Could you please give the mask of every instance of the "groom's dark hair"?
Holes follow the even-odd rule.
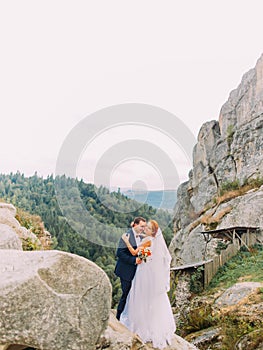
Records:
[[[137,217],[133,220],[132,225],[133,228],[135,226],[133,225],[137,225],[141,222],[140,221],[146,222],[146,219],[142,217]]]

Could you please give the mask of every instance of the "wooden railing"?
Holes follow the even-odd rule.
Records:
[[[236,255],[239,249],[238,245],[231,244],[225,249],[227,250],[222,250],[220,255],[213,257],[213,260],[209,262],[204,265],[204,286],[206,286],[209,284],[213,277],[221,266],[225,264],[229,259]]]
[[[204,265],[204,286],[207,286],[209,284],[213,277],[221,266],[225,264],[228,260],[235,256],[242,246],[250,247],[256,243],[257,243],[257,236],[256,232],[250,232],[248,229],[247,233],[242,234],[242,241],[240,241],[240,238],[234,237],[232,244],[229,244],[228,247],[220,252],[220,255],[213,257],[213,260],[209,262]]]

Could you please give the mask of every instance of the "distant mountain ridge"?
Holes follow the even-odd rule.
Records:
[[[123,194],[129,198],[130,198],[142,203],[145,203],[155,208],[165,209],[169,210],[173,210],[176,203],[177,197],[177,191],[175,190],[162,190],[144,191],[125,189],[126,190],[121,190],[122,194]]]

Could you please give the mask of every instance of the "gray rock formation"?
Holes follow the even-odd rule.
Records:
[[[130,349],[135,350],[152,350],[154,349],[150,343],[143,344],[139,337],[131,332],[117,320],[113,310],[110,315],[109,323],[107,328],[101,337],[100,342],[100,347],[98,346],[99,349],[118,350],[126,350]],[[194,345],[189,343],[182,338],[175,334],[172,339],[172,344],[164,349],[167,350],[198,350]]]
[[[12,204],[4,203],[0,203],[0,224],[2,224],[0,227],[0,247],[8,249],[22,249],[22,240],[30,239],[30,241],[40,248],[43,246],[37,236],[32,232],[24,227],[22,227],[15,217],[16,215],[16,208]]]
[[[214,306],[217,308],[222,308],[230,306],[236,306],[239,302],[242,303],[245,298],[246,298],[257,290],[263,287],[263,283],[255,282],[241,282],[235,284],[231,287],[226,290],[221,296],[216,299]]]
[[[236,350],[242,350],[249,349],[249,347],[253,346],[253,350],[262,350],[263,348],[262,332],[263,330],[261,329],[259,330],[257,330],[245,335],[240,339],[236,345]]]
[[[43,350],[94,350],[96,342],[107,325],[111,303],[111,285],[107,276],[97,265],[84,258],[68,253],[56,251],[42,251],[26,252],[15,250],[0,250],[0,269],[1,273],[0,286],[0,344],[6,348],[22,348],[28,346]]]
[[[202,256],[204,248],[204,242],[199,232],[204,228],[201,224],[205,214],[209,214],[209,208],[213,208],[214,214],[210,211],[212,216],[221,215],[217,229],[232,226],[259,226],[263,229],[262,216],[263,209],[262,194],[262,188],[251,194],[247,193],[243,194],[229,202],[215,206],[215,200],[220,194],[220,190],[228,184],[237,183],[241,186],[253,180],[258,181],[263,179],[263,54],[254,68],[244,75],[240,84],[237,89],[231,92],[228,100],[222,107],[218,121],[211,121],[206,123],[201,127],[198,137],[198,141],[193,151],[193,168],[189,174],[189,181],[180,185],[177,194],[177,202],[175,208],[175,218],[174,225],[176,234],[170,246],[170,250],[173,257],[173,265],[177,265],[199,261]],[[222,210],[227,206],[228,212],[223,215]]]
[[[22,250],[22,243],[18,236],[12,228],[8,225],[0,223],[0,249],[11,249]]]
[[[243,195],[239,196],[219,205],[215,208],[208,210],[202,215],[196,219],[197,224],[205,217],[203,216],[211,215],[211,219],[216,218],[222,213],[226,212],[227,214],[222,217],[217,227],[219,229],[229,227],[242,226],[255,227],[259,227],[263,228],[263,218],[262,214],[263,208],[263,185],[260,189],[253,191],[249,191]],[[172,241],[169,248],[173,258],[173,266],[188,263],[197,262],[203,260],[206,247],[206,259],[212,258],[215,254],[215,248],[217,245],[217,239],[212,239],[205,248],[204,236],[200,233],[203,229],[203,225],[199,224],[191,230],[192,223],[178,231]],[[263,242],[263,230],[257,234],[258,242]],[[230,212],[226,211],[229,207]]]

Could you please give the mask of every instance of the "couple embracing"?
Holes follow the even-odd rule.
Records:
[[[118,260],[115,269],[115,274],[120,277],[122,291],[122,295],[117,310],[116,318],[127,327],[131,331],[139,336],[143,342],[152,342],[155,348],[163,349],[171,343],[171,339],[176,329],[171,307],[167,293],[170,287],[170,267],[171,257],[167,247],[160,228],[155,220],[146,221],[143,217],[136,217],[132,224],[132,228],[122,235],[117,251]]]

